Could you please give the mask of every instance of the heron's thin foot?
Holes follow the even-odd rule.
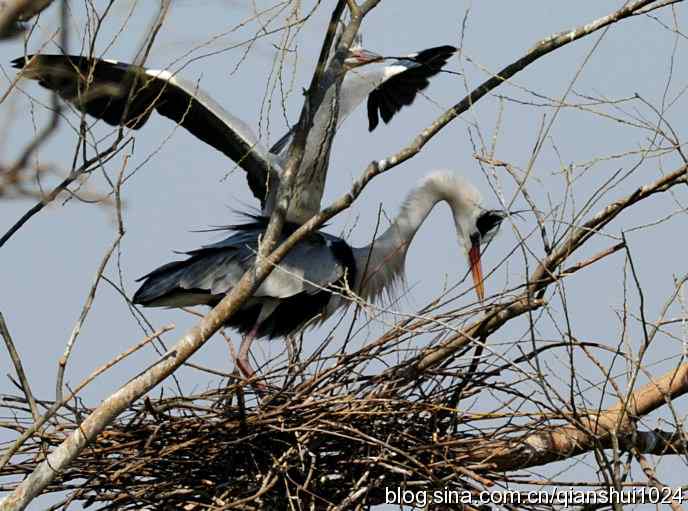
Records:
[[[247,357],[239,357],[236,361],[237,366],[244,377],[253,388],[261,394],[266,394],[275,389],[273,389],[256,378],[256,372],[251,366]]]

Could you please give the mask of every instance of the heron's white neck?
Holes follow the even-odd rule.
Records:
[[[399,281],[403,281],[405,260],[408,248],[416,233],[432,209],[441,199],[434,188],[423,183],[408,194],[401,207],[400,212],[384,233],[378,237],[370,244],[363,247],[353,249],[358,271],[357,276],[356,289],[363,298],[373,300],[377,298],[385,291],[391,291]]]
[[[402,205],[399,213],[386,231],[369,245],[353,249],[357,267],[356,289],[364,299],[375,299],[385,291],[391,291],[398,282],[403,279],[404,265],[408,248],[419,228],[437,203],[443,201],[448,203],[452,211],[459,238],[466,248],[471,228],[475,223],[475,217],[480,209],[481,198],[477,189],[464,179],[450,172],[441,171],[429,175],[414,189],[409,193]]]
[[[430,212],[434,207],[442,198],[436,192],[434,188],[422,185],[416,188],[410,193],[402,204],[398,215],[384,233],[375,240],[374,244],[381,247],[384,247],[397,253],[401,252],[405,253],[419,228],[425,220]]]

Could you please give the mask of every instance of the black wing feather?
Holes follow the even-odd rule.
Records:
[[[77,56],[49,55],[30,56],[17,58],[12,61],[13,68],[24,69],[26,77],[36,79],[41,86],[54,91],[81,110],[114,126],[123,125],[133,129],[138,129],[144,125],[152,110],[152,102],[160,91],[153,79],[146,79],[145,70],[137,66],[120,64]],[[30,63],[25,67],[30,58]]]
[[[454,46],[441,46],[420,51],[415,57],[407,59],[415,61],[418,65],[408,69],[392,77],[381,84],[369,95],[367,103],[369,126],[369,131],[373,131],[379,125],[379,116],[387,124],[402,107],[412,104],[417,94],[429,85],[429,79],[438,73],[456,51]]]
[[[196,137],[228,156],[247,172],[248,183],[254,195],[264,204],[267,192],[267,183],[270,173],[270,162],[266,160],[266,155],[256,154],[246,126],[226,112],[209,97],[178,79],[170,81],[167,76],[158,77],[147,72],[145,68],[135,65],[77,56],[55,55],[30,55],[12,60],[14,68],[22,69],[25,77],[37,80],[41,86],[54,91],[81,110],[114,126],[122,125],[139,130],[147,121],[153,109],[176,122]]]

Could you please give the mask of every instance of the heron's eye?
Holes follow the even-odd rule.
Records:
[[[480,236],[484,238],[489,232],[497,230],[504,218],[504,214],[499,211],[486,211],[479,216],[476,221],[476,226],[480,234]]]

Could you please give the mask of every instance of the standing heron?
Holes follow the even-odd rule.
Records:
[[[343,294],[350,289],[366,300],[374,300],[404,277],[404,268],[407,251],[417,231],[437,203],[446,201],[451,208],[459,242],[467,254],[477,296],[482,303],[485,297],[481,264],[481,247],[496,234],[506,214],[501,211],[483,209],[479,191],[465,179],[444,170],[427,175],[407,196],[398,215],[384,233],[367,246],[353,248],[344,239],[319,231],[312,233],[293,248],[243,305],[225,324],[244,334],[236,364],[248,379],[254,374],[248,357],[253,339],[284,337],[307,324],[311,325],[323,321],[349,302]],[[242,276],[254,263],[259,241],[267,225],[267,218],[253,217],[253,222],[227,227],[233,233],[226,239],[189,252],[186,260],[171,262],[141,278],[144,282],[133,297],[133,302],[145,306],[180,307],[198,305],[215,306],[235,286]],[[283,230],[281,242],[299,226],[288,223]]]
[[[117,61],[68,55],[51,55],[39,54],[13,59],[13,66],[20,69],[24,77],[39,81],[40,85],[54,91],[77,108],[111,125],[139,129],[145,125],[153,110],[174,121],[199,139],[225,154],[247,173],[248,184],[254,196],[261,202],[262,216],[269,216],[274,208],[280,175],[288,159],[288,149],[293,133],[293,128],[268,151],[248,125],[228,112],[194,83],[183,79],[171,71],[150,69]],[[428,86],[430,78],[439,72],[456,50],[452,45],[432,48],[387,63],[388,59],[355,45],[344,60],[344,76],[329,69],[323,77],[324,97],[313,117],[313,124],[307,136],[303,159],[294,183],[294,193],[287,212],[287,221],[301,224],[319,211],[329,162],[331,144],[336,130],[351,112],[368,97],[369,131],[377,127],[379,116],[387,123],[403,106],[410,105],[418,93]]]

